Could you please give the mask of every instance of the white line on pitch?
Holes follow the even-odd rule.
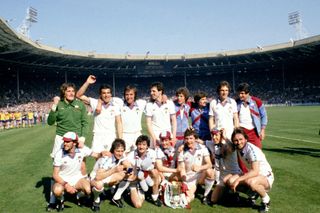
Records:
[[[296,139],[290,138],[279,136],[271,135],[267,135],[267,136],[279,138],[290,140],[301,141],[308,143],[316,144],[320,144],[319,143],[312,141],[300,139]]]

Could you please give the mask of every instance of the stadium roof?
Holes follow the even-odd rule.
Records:
[[[216,52],[200,54],[170,55],[151,55],[147,53],[144,55],[132,55],[98,54],[94,52],[82,52],[53,47],[45,45],[37,41],[33,41],[20,34],[15,32],[4,20],[0,19],[0,64],[8,64],[12,66],[23,66],[46,70],[49,69],[68,69],[80,71],[85,70],[106,72],[107,71],[116,72],[120,74],[143,74],[147,73],[152,74],[166,73],[170,72],[175,73],[184,72],[188,73],[197,72],[217,72],[238,69],[265,69],[269,67],[280,66],[295,63],[299,63],[299,61],[314,63],[316,61],[320,61],[320,35],[311,37],[305,39],[279,44],[248,49],[240,50]]]

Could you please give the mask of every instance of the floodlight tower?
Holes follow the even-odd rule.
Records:
[[[307,37],[307,33],[305,29],[303,27],[302,22],[299,11],[295,11],[288,14],[288,21],[289,25],[293,25],[295,29],[296,33],[296,38],[297,40],[302,39],[306,37]]]
[[[29,38],[30,30],[32,23],[37,23],[37,16],[38,14],[37,9],[36,9],[32,7],[28,7],[27,9],[27,13],[25,18],[24,19],[22,23],[18,28],[18,32],[19,32],[25,36]]]

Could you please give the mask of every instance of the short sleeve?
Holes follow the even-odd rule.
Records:
[[[144,112],[146,116],[151,117],[152,115],[152,105],[154,105],[150,102],[146,104],[145,112]]]
[[[209,116],[213,116],[214,114],[213,110],[214,106],[215,105],[214,100],[212,100],[209,105]]]
[[[90,104],[90,106],[94,112],[96,109],[98,104],[98,100],[94,98],[89,98]]]
[[[61,150],[57,152],[54,157],[53,166],[60,167],[62,164],[62,150]]]

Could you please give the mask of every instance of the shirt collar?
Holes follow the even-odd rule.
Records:
[[[227,98],[224,103],[231,103],[231,101],[230,97],[227,97]],[[218,96],[217,101],[219,103],[223,103]]]
[[[63,157],[67,156],[68,154],[70,157],[70,153],[66,151],[63,149]],[[79,148],[75,148],[75,154],[77,153],[81,153],[80,152]]]

